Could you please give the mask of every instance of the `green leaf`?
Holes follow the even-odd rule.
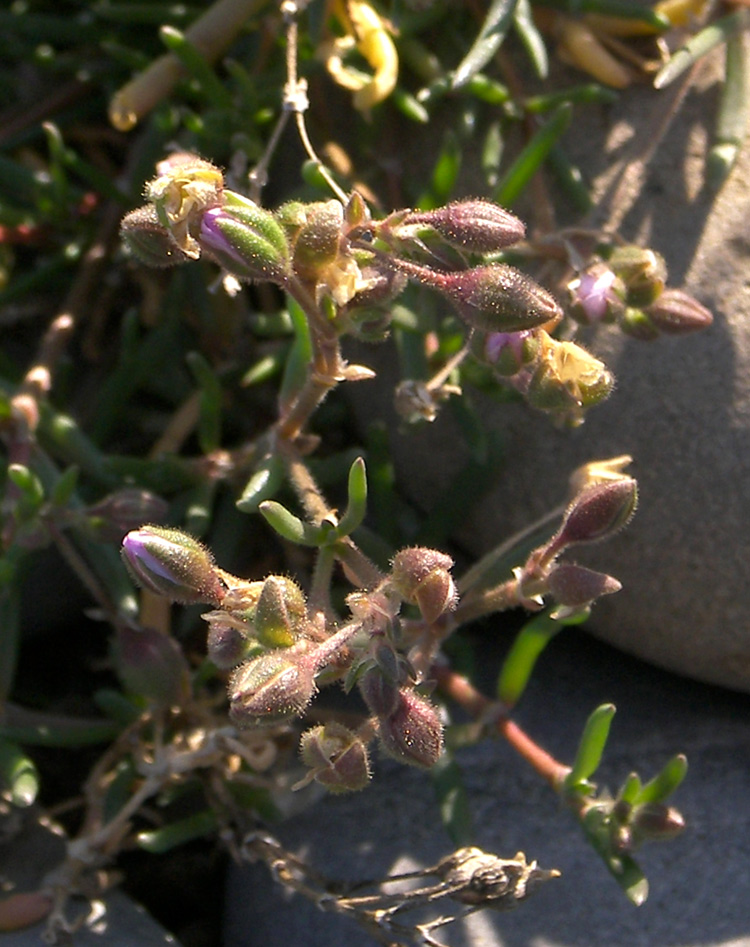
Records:
[[[647,900],[649,889],[648,881],[637,863],[628,853],[613,852],[609,831],[609,821],[602,808],[594,807],[586,812],[581,821],[581,825],[588,840],[628,898],[636,906],[642,905]]]
[[[233,105],[231,95],[200,51],[191,43],[181,31],[171,26],[163,25],[159,32],[160,38],[164,44],[179,60],[189,74],[198,82],[208,101],[218,109],[227,110],[231,109]]]
[[[564,103],[553,113],[551,117],[534,135],[515,160],[502,179],[493,197],[496,202],[506,207],[512,206],[533,176],[540,168],[553,147],[569,125],[572,115],[572,106],[568,103]]]
[[[261,503],[272,498],[278,491],[283,483],[284,475],[284,467],[283,460],[276,454],[270,453],[264,456],[245,485],[236,506],[243,513],[256,513]]]
[[[14,565],[6,558],[2,563],[2,571],[8,575],[0,588],[0,706],[3,706],[10,694],[14,682],[20,644],[20,590],[17,583],[13,582]]]
[[[356,530],[363,521],[367,511],[367,477],[364,459],[360,457],[355,460],[350,469],[348,479],[348,501],[346,509],[335,529],[335,538],[340,539],[349,535]]]
[[[614,704],[603,704],[594,710],[586,722],[580,741],[576,756],[571,769],[565,780],[566,788],[573,789],[586,781],[598,768],[609,734],[610,726],[616,710]]]
[[[280,535],[289,541],[297,544],[316,547],[324,543],[333,528],[316,527],[305,523],[281,504],[273,500],[268,500],[259,504],[258,510],[271,527]]]
[[[153,854],[162,854],[190,841],[207,836],[215,832],[219,826],[218,818],[214,810],[207,809],[155,830],[139,832],[135,839],[139,847]]]
[[[687,772],[688,766],[687,758],[682,754],[677,754],[669,760],[658,774],[642,787],[636,799],[637,804],[663,802],[677,789],[682,782]]]
[[[514,16],[517,0],[493,0],[477,37],[468,52],[455,71],[452,78],[452,88],[456,90],[466,84],[475,74],[483,69],[492,58],[500,47]]]
[[[6,739],[0,738],[0,783],[7,791],[13,804],[20,807],[30,806],[35,800],[39,789],[39,775],[34,763],[16,743]]]
[[[534,21],[530,0],[518,0],[515,11],[514,20],[514,27],[530,59],[537,77],[543,79],[547,77],[549,64],[545,42]]]
[[[204,454],[209,454],[218,449],[221,441],[221,416],[223,395],[220,381],[212,367],[204,357],[198,351],[190,351],[186,356],[187,363],[201,391],[200,398],[200,409],[198,425],[198,439],[201,450]]]
[[[517,635],[503,664],[497,683],[497,696],[509,707],[514,706],[522,695],[529,681],[538,658],[549,643],[562,628],[564,623],[551,618],[547,611],[536,615],[527,622]]]
[[[678,49],[659,71],[654,80],[654,87],[659,90],[667,86],[714,48],[733,35],[750,28],[750,10],[743,8],[714,22],[690,38],[683,46]]]

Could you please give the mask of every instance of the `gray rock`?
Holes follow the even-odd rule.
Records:
[[[689,824],[686,832],[676,841],[646,846],[637,856],[651,883],[650,899],[638,909],[626,900],[557,798],[502,741],[486,742],[458,754],[472,808],[478,846],[508,858],[521,850],[544,866],[563,871],[512,912],[483,911],[435,933],[451,947],[697,947],[750,947],[750,875],[743,841],[750,831],[749,703],[746,696],[687,681],[647,666],[571,630],[551,645],[519,710],[518,719],[531,735],[561,760],[570,760],[587,713],[602,701],[613,700],[618,708],[598,782],[616,789],[633,769],[648,779],[677,751],[686,751],[691,767],[674,800]],[[434,863],[455,848],[443,831],[428,774],[379,760],[371,788],[349,797],[330,797],[278,828],[278,838],[330,878],[352,881]],[[334,947],[375,945],[352,920],[321,912],[299,896],[286,897],[263,865],[254,865],[231,874],[227,899],[226,947]],[[482,656],[488,676],[498,659],[490,646]]]

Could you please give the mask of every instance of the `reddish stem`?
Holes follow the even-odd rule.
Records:
[[[491,700],[476,689],[466,678],[447,667],[433,667],[432,672],[442,693],[456,702],[473,717],[492,720],[497,731],[556,791],[570,769],[557,760],[539,745],[517,724],[510,718],[502,702]]]

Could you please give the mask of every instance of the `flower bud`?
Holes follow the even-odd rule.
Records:
[[[390,716],[379,719],[379,735],[382,746],[388,754],[405,763],[429,768],[437,762],[443,752],[443,728],[436,709],[432,703],[409,688],[401,688],[399,695],[399,703],[397,709]]]
[[[262,586],[255,610],[254,621],[255,632],[262,645],[271,648],[289,647],[296,641],[300,634],[307,615],[306,602],[301,590],[292,580],[285,577],[272,575],[267,577]]]
[[[632,828],[634,844],[638,845],[646,841],[668,840],[677,837],[685,828],[684,818],[678,810],[660,803],[645,803],[635,807],[632,818]]]
[[[655,327],[664,334],[679,335],[704,329],[711,325],[713,321],[712,313],[691,296],[683,291],[672,289],[665,289],[654,303],[647,308],[646,314]]]
[[[609,266],[625,285],[626,292],[625,301],[628,306],[637,307],[646,306],[654,302],[664,289],[667,273],[666,263],[661,255],[652,250],[633,245],[615,248],[607,261]]]
[[[397,709],[400,702],[400,694],[397,680],[393,677],[384,673],[381,668],[373,668],[362,676],[358,682],[360,692],[370,712],[380,718],[391,716]]]
[[[293,716],[302,714],[311,701],[315,691],[314,668],[299,655],[295,655],[296,661],[284,650],[266,652],[238,667],[233,674],[229,685],[230,715],[234,722],[240,727],[273,725]]]
[[[294,245],[293,258],[293,267],[296,274],[304,280],[315,280],[329,264],[333,263],[339,254],[344,218],[344,207],[338,200],[332,200],[305,205],[305,221],[298,231]]]
[[[555,567],[550,573],[547,580],[548,590],[558,604],[570,608],[586,607],[603,595],[615,593],[621,589],[621,583],[613,577],[575,564],[564,563]]]
[[[127,487],[109,494],[86,509],[86,515],[89,519],[89,526],[94,529],[98,538],[104,541],[120,542],[124,534],[145,522],[154,522],[165,518],[169,508],[167,502],[155,494],[143,489]]]
[[[272,214],[248,199],[227,191],[222,206],[209,209],[202,215],[198,240],[201,249],[232,275],[240,279],[283,282],[288,273],[288,248],[283,230]]]
[[[401,236],[400,231],[418,225],[431,227],[451,246],[471,252],[488,253],[501,250],[523,239],[525,235],[525,224],[512,213],[489,201],[477,199],[454,202],[435,210],[409,212],[395,229],[395,236]]]
[[[302,760],[312,771],[312,778],[333,793],[362,790],[370,780],[370,769],[368,753],[364,741],[352,731],[337,722],[330,722],[322,726],[313,728],[302,735],[300,749]]]
[[[151,699],[164,706],[171,706],[185,701],[189,692],[189,668],[184,655],[177,642],[170,636],[148,627],[139,628],[123,625],[119,627],[113,645],[113,662],[118,676],[129,693]]]
[[[125,215],[120,224],[120,234],[127,251],[142,263],[154,267],[166,267],[186,262],[190,257],[179,248],[172,238],[167,228],[160,221],[156,210],[151,204],[135,209]]]
[[[570,282],[567,287],[570,293],[569,315],[578,322],[585,325],[593,325],[604,322],[613,322],[624,309],[622,298],[625,293],[624,284],[606,264],[599,262],[589,267],[578,277]]]
[[[209,623],[209,629],[207,639],[207,656],[219,670],[229,670],[240,664],[245,658],[251,645],[250,639],[245,635],[232,623],[212,618]],[[221,614],[214,611],[213,616]]]
[[[172,601],[186,604],[200,602],[219,604],[224,594],[224,588],[209,551],[194,538],[179,530],[151,525],[129,532],[122,542],[122,557],[134,580],[143,587]]]
[[[450,273],[437,273],[432,285],[450,299],[460,316],[470,327],[490,332],[513,332],[532,329],[560,318],[562,313],[555,299],[530,277],[513,267],[498,263]]]
[[[568,508],[562,525],[555,540],[555,547],[560,548],[577,543],[594,542],[609,537],[626,525],[633,515],[637,505],[637,485],[634,479],[625,477],[621,479],[599,483],[587,488],[574,499]]]
[[[424,619],[429,623],[433,622],[445,612],[454,608],[457,603],[458,594],[450,572],[454,561],[448,556],[435,550],[421,547],[412,547],[401,551],[393,558],[391,578],[393,586],[405,601],[418,606]]]

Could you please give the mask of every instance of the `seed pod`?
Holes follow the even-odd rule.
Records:
[[[362,790],[370,780],[370,764],[366,745],[359,736],[344,726],[336,722],[330,722],[322,726],[315,727],[301,735],[300,751],[303,762],[312,770],[312,778],[330,791],[336,793]]]
[[[391,578],[394,587],[404,600],[419,607],[426,622],[432,622],[445,612],[454,608],[457,603],[457,591],[450,572],[454,561],[448,556],[436,550],[420,547],[412,547],[401,551],[393,559]]]

